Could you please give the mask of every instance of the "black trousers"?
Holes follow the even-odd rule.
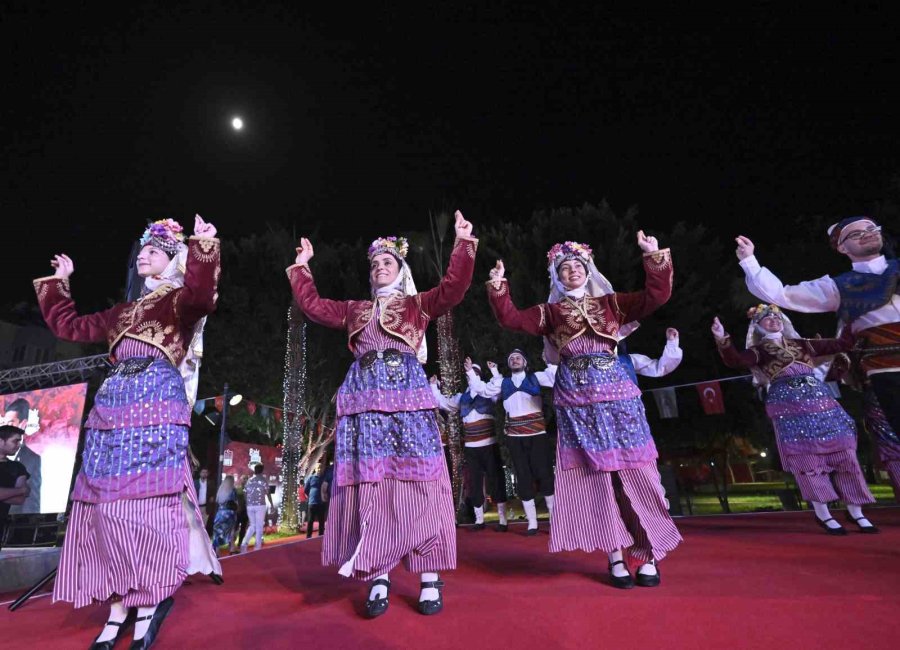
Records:
[[[495,444],[482,447],[464,447],[464,454],[467,466],[467,496],[472,506],[476,508],[483,507],[485,487],[495,503],[505,503],[507,499],[505,478],[499,446]]]
[[[524,502],[535,498],[535,482],[538,487],[538,492],[545,496],[554,495],[554,479],[551,456],[551,447],[549,435],[545,433],[532,436],[506,436],[506,444],[513,462],[517,483],[518,495]]]
[[[889,424],[894,431],[900,433],[900,371],[872,374],[868,378]]]
[[[325,503],[314,504],[309,506],[309,512],[307,522],[307,530],[306,537],[310,538],[312,535],[314,519],[320,525],[318,526],[319,536],[325,535],[325,525],[327,513],[327,504]]]

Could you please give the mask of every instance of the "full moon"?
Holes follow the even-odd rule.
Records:
[[[243,120],[239,117],[234,117],[231,122],[231,124],[234,130],[241,130],[243,127]]]

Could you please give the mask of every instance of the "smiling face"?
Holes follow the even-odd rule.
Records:
[[[521,354],[517,353],[512,353],[508,358],[507,362],[510,369],[515,372],[522,371],[526,368],[526,360]]]
[[[762,318],[759,323],[763,330],[769,333],[777,333],[783,331],[783,322],[780,317],[772,314],[769,314]]]
[[[396,258],[387,252],[374,256],[370,263],[370,283],[373,288],[378,289],[389,285],[396,280],[400,271],[400,266]]]
[[[586,270],[582,262],[575,260],[567,260],[558,267],[557,272],[561,282],[567,290],[573,290],[579,288],[586,282],[587,276]]]
[[[150,277],[162,274],[165,270],[171,260],[164,251],[150,244],[146,244],[141,250],[136,259],[136,267],[139,276],[143,278]]]
[[[870,259],[878,256],[882,253],[883,241],[882,236],[875,223],[867,220],[859,220],[842,229],[837,250],[851,258],[853,261]]]

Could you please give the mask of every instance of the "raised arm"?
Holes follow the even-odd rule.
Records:
[[[843,353],[851,350],[856,342],[856,338],[850,327],[845,326],[838,338],[818,339],[803,339],[812,356],[825,356]]]
[[[557,365],[549,364],[543,371],[537,371],[534,373],[539,383],[543,387],[552,388],[555,384],[555,377],[558,367]]]
[[[736,253],[739,263],[745,274],[745,282],[750,293],[763,301],[777,305],[783,308],[806,313],[816,313],[836,311],[840,305],[840,293],[834,281],[827,275],[814,280],[802,282],[797,285],[786,285],[767,268],[760,266],[754,254],[755,248],[753,242],[744,236],[738,236]]]
[[[55,269],[55,275],[37,279],[33,281],[38,302],[45,322],[54,335],[61,339],[84,343],[105,341],[114,317],[115,308],[87,315],[79,315],[72,299],[69,279],[74,271],[74,263],[66,254],[54,256],[51,264]]]
[[[657,309],[669,300],[672,292],[673,268],[670,249],[659,250],[656,237],[646,237],[642,231],[638,231],[638,244],[643,252],[643,263],[645,271],[645,287],[643,291],[615,294],[615,302],[620,313],[620,322],[626,323],[635,320],[640,320]]]
[[[501,260],[497,260],[495,267],[490,271],[490,279],[487,283],[487,293],[491,308],[499,324],[506,329],[518,332],[534,335],[546,335],[551,333],[551,327],[548,316],[549,308],[543,304],[520,310],[512,303],[509,291],[508,282],[504,276],[505,268]]]
[[[318,293],[309,265],[310,261],[314,255],[312,243],[304,237],[301,241],[301,246],[297,248],[297,255],[295,263],[286,270],[291,286],[294,298],[305,315],[314,322],[324,326],[339,329],[346,328],[347,311],[351,301],[339,301],[321,298]]]
[[[430,379],[430,385],[432,393],[436,400],[440,409],[449,412],[458,412],[460,408],[460,402],[461,394],[458,393],[451,396],[444,395],[440,390],[438,383],[437,377],[433,376]]]
[[[188,251],[186,263],[184,285],[176,302],[178,314],[190,324],[214,312],[218,295],[217,286],[220,275],[220,241],[216,237],[217,231],[213,224],[205,222],[199,215],[195,215],[194,235],[188,240]]]
[[[435,318],[448,312],[461,302],[472,281],[478,240],[472,237],[472,224],[465,220],[461,212],[456,211],[455,215],[456,221],[455,226],[456,238],[446,273],[437,286],[418,295],[418,300],[422,310],[431,318]]]
[[[732,343],[731,338],[725,331],[718,317],[715,317],[711,330],[716,341],[718,350],[724,364],[729,367],[734,368],[750,368],[758,365],[759,361],[757,353],[753,350],[738,351]]]
[[[634,354],[630,355],[636,374],[656,378],[670,374],[679,366],[683,358],[683,352],[679,344],[679,332],[673,328],[668,328],[666,332],[667,342],[659,359],[652,359],[644,355]]]

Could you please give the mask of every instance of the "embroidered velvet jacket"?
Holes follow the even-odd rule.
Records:
[[[124,336],[148,343],[161,350],[173,365],[179,366],[191,341],[193,328],[200,319],[214,311],[217,297],[217,284],[220,274],[220,243],[218,239],[191,237],[188,241],[188,250],[184,286],[179,288],[166,284],[136,301],[118,304],[104,311],[86,315],[78,315],[71,293],[69,280],[51,277],[33,280],[40,309],[49,328],[58,338],[79,342],[106,342],[111,352]]]
[[[585,296],[579,300],[566,299],[554,304],[544,303],[519,311],[511,301],[506,278],[487,281],[487,291],[491,307],[498,321],[504,328],[533,335],[546,335],[558,351],[573,340],[590,331],[597,335],[611,340],[614,346],[618,340],[618,330],[622,324],[642,319],[668,301],[671,296],[673,276],[673,267],[669,248],[644,254],[643,260],[646,276],[644,291],[625,293],[617,292],[600,297]]]
[[[381,298],[379,324],[388,334],[405,342],[414,350],[418,349],[431,319],[442,315],[461,302],[471,282],[478,239],[457,237],[451,256],[447,272],[436,288],[411,296],[406,296],[398,292],[386,298]],[[305,315],[312,321],[327,327],[346,330],[348,334],[348,346],[355,354],[354,339],[372,319],[376,312],[377,299],[367,300],[335,300],[320,298],[311,271],[307,265],[293,265],[286,270],[295,299]]]
[[[853,346],[855,339],[847,326],[841,337],[836,339],[793,339],[783,338],[780,344],[771,340],[766,340],[743,351],[738,351],[732,343],[730,335],[717,344],[720,355],[726,366],[733,368],[746,368],[757,367],[771,380],[775,379],[791,365],[797,363],[808,367],[811,373],[814,366],[813,357],[830,355],[848,351]]]

